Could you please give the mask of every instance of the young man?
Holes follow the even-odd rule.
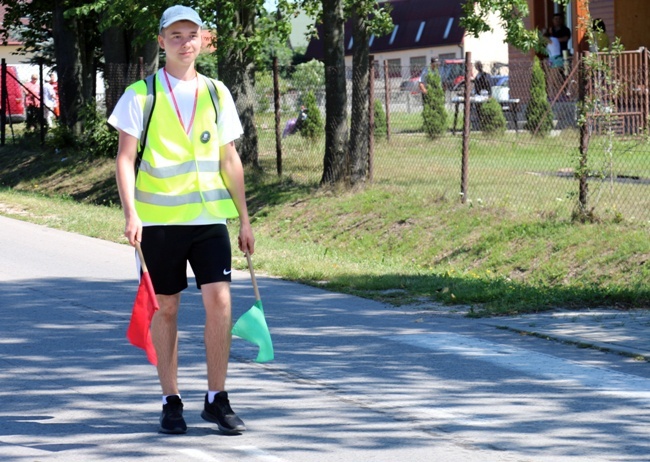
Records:
[[[202,20],[192,8],[177,5],[165,10],[160,21],[158,42],[166,54],[165,66],[155,74],[156,98],[137,175],[134,171],[143,123],[143,108],[147,93],[145,81],[140,81],[128,87],[108,121],[119,131],[119,144],[116,162],[116,178],[126,222],[125,235],[132,246],[140,242],[160,307],[152,321],[151,333],[158,359],[157,369],[163,395],[163,410],[160,419],[160,432],[185,434],[187,427],[182,415],[183,407],[177,383],[178,348],[177,319],[181,291],[187,287],[186,262],[191,263],[206,311],[205,338],[208,384],[202,417],[216,424],[223,433],[238,433],[245,430],[244,422],[231,410],[225,384],[231,340],[231,248],[225,222],[227,218],[239,217],[240,225],[238,240],[240,251],[254,253],[254,240],[246,205],[243,166],[233,143],[243,132],[231,95],[221,82],[217,82],[219,101],[217,115],[205,80],[195,71],[195,61],[200,52]]]

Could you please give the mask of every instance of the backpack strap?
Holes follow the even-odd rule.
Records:
[[[151,74],[144,79],[147,89],[147,90],[143,112],[143,129],[140,138],[140,146],[137,155],[137,162],[136,166],[138,169],[140,164],[146,144],[146,140],[154,106],[155,106],[156,97],[155,84],[155,74]]]
[[[202,75],[203,78],[210,93],[211,98],[213,106],[215,110],[216,117],[215,120],[215,124],[218,120],[219,110],[219,99],[218,92],[215,80],[206,76]]]

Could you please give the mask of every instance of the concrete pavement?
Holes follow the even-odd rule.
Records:
[[[493,318],[480,321],[488,325],[555,340],[583,348],[592,348],[604,351],[633,357],[640,360],[650,361],[650,309],[631,310],[591,309],[579,311],[561,310],[513,317]]]
[[[265,365],[250,363],[256,350],[241,340],[234,341],[229,380],[234,406],[245,419],[250,431],[239,437],[223,437],[198,417],[205,389],[200,296],[194,287],[186,292],[181,317],[181,385],[191,431],[181,439],[157,435],[158,383],[142,352],[128,345],[124,335],[136,286],[133,248],[0,218],[0,396],[5,404],[0,414],[0,461],[178,460],[294,462],[305,460],[324,462],[344,460],[502,462],[650,461],[647,430],[650,419],[650,374],[645,363],[578,346],[628,348],[627,355],[643,351],[648,320],[646,312],[590,311],[575,313],[559,312],[508,318],[472,319],[441,312],[448,308],[395,307],[259,275],[260,288],[276,348],[276,361]],[[234,272],[233,289],[237,315],[252,305],[254,298],[247,273]],[[550,337],[561,341],[546,342],[537,337]]]

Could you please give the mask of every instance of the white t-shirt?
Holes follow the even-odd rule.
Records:
[[[43,83],[44,100],[45,106],[53,110],[56,105],[56,94],[53,86],[48,82]],[[47,112],[48,116],[50,113],[48,110]]]
[[[562,55],[559,39],[556,37],[549,37],[547,38],[551,41],[547,44],[547,52],[550,58],[553,58]]]
[[[143,109],[134,89],[129,89],[120,98],[108,120],[109,125],[139,139],[142,132],[143,122]],[[222,82],[217,81],[219,100],[219,109],[217,121],[218,138],[221,146],[237,139],[243,134],[243,129],[231,94]],[[178,80],[167,73],[185,128],[189,124],[194,106],[194,100],[196,89],[197,79],[186,81]],[[197,219],[182,224],[191,225],[204,224],[225,223],[226,219],[217,219],[204,208],[202,213]],[[170,103],[174,108],[174,103],[171,96],[163,70],[159,69],[156,77],[161,84]],[[143,223],[144,226],[161,224],[159,223]],[[205,84],[200,79],[200,85]]]

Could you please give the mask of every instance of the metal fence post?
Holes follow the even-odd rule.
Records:
[[[39,85],[39,91],[40,101],[39,108],[40,132],[41,144],[44,144],[45,140],[46,130],[45,107],[44,100],[44,80],[43,63],[41,60],[39,63],[39,76],[40,80]]]
[[[468,177],[469,146],[470,132],[471,102],[471,78],[472,74],[471,69],[472,64],[471,57],[471,52],[466,52],[465,57],[465,81],[464,104],[464,121],[462,145],[461,179],[461,203],[465,204],[467,199]]]
[[[0,145],[4,146],[6,141],[5,136],[6,132],[6,110],[7,106],[6,103],[8,95],[7,82],[7,71],[6,60],[2,57],[1,64],[0,89],[1,96],[2,95],[0,103]]]
[[[374,174],[374,125],[375,121],[374,112],[375,77],[375,64],[374,55],[369,55],[369,99],[368,110],[369,110],[368,119],[368,181],[372,183]]]
[[[384,59],[384,76],[385,98],[386,125],[387,136],[386,140],[390,143],[390,134],[391,130],[390,125],[390,91],[389,80],[388,65],[388,61]]]
[[[274,97],[275,127],[276,151],[276,168],[278,176],[282,176],[282,151],[281,134],[280,123],[281,125],[280,116],[280,97],[279,82],[278,57],[273,57],[273,75]]]
[[[585,61],[585,57],[589,56],[589,52],[582,53],[578,62],[579,69],[578,72],[578,99],[583,115],[583,120],[580,126],[580,144],[579,148],[580,154],[579,169],[579,196],[578,198],[580,211],[583,215],[587,212],[588,196],[588,178],[587,167],[589,143],[589,125],[596,120],[590,120],[586,102],[592,95],[592,87],[586,82],[589,75]]]

